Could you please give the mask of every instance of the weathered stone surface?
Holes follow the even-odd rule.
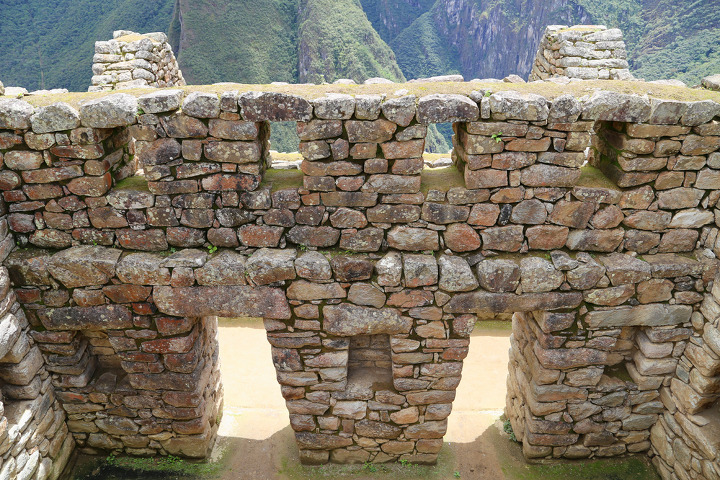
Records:
[[[295,266],[298,276],[313,281],[320,281],[332,279],[332,270],[329,262],[325,256],[318,252],[314,252],[310,251],[303,254],[295,260]]]
[[[353,97],[347,94],[331,93],[327,93],[325,96],[312,100],[315,116],[322,119],[334,119],[347,120],[351,118],[355,110],[355,101]]]
[[[185,98],[182,105],[183,114],[184,113],[189,116],[197,118],[215,118],[219,116],[220,112],[220,100],[217,94],[206,92],[195,91],[188,94]]]
[[[73,107],[63,102],[59,102],[48,106],[38,108],[30,119],[30,122],[34,133],[39,134],[70,130],[76,128],[80,125],[80,119],[79,114]]]
[[[389,423],[367,420],[362,420],[355,424],[355,431],[358,435],[373,438],[395,439],[402,433],[402,429]]]
[[[472,121],[476,121],[479,117],[480,112],[477,104],[466,96],[453,94],[432,94],[420,98],[418,103],[417,112],[418,122],[425,124],[438,123],[448,123]]]
[[[182,90],[161,90],[156,92],[155,92],[138,97],[138,106],[147,114],[151,114],[168,112],[176,110],[180,108],[183,95]]]
[[[584,103],[582,118],[587,119],[613,121],[635,123],[642,123],[648,121],[651,113],[651,106],[648,98],[635,95],[629,95],[606,91],[597,91]]]
[[[330,263],[335,276],[336,280],[343,282],[351,282],[369,279],[372,275],[373,271],[373,264],[365,259],[341,255],[333,258]]]
[[[548,310],[564,308],[575,308],[583,302],[582,294],[578,292],[566,293],[532,293],[520,295],[508,293],[472,292],[459,294],[453,297],[451,301],[446,305],[445,310],[451,313],[477,313],[490,312],[494,313],[511,312],[522,312],[538,310]]]
[[[244,120],[256,122],[265,121],[274,121],[278,122],[287,121],[310,121],[313,109],[311,104],[306,100],[297,96],[273,92],[249,92],[239,96],[238,103],[241,110],[241,114]]]
[[[42,318],[43,325],[49,330],[98,330],[132,328],[132,316],[130,311],[126,307],[119,305],[102,305],[104,306],[86,307],[67,307],[55,309],[48,309],[47,315]]]
[[[401,226],[395,226],[387,233],[387,240],[390,247],[405,251],[424,251],[429,250],[433,251],[439,249],[439,242],[437,232],[431,231],[424,229]]]
[[[408,288],[415,288],[421,286],[435,285],[438,279],[438,265],[434,256],[428,255],[403,254],[403,268],[405,275],[405,283]]]
[[[443,235],[446,247],[455,252],[465,252],[477,250],[481,247],[482,243],[479,234],[470,226],[464,223],[457,223],[449,225]]]
[[[159,311],[165,314],[184,317],[200,317],[211,316],[232,317],[241,316],[286,319],[290,318],[290,309],[285,296],[282,290],[268,287],[228,286],[205,286],[183,287],[156,286],[153,290],[153,297]]]
[[[68,288],[74,288],[83,286],[102,285],[108,282],[115,274],[115,266],[122,252],[118,250],[91,246],[81,246],[68,249],[53,255],[47,265],[50,274]]]
[[[484,248],[490,250],[508,251],[513,252],[520,250],[524,240],[523,227],[519,225],[514,226],[498,227],[487,228],[481,232]]]
[[[369,306],[377,308],[382,308],[386,301],[386,296],[381,290],[369,284],[361,283],[353,283],[348,292],[348,300],[356,305]]]
[[[328,305],[323,308],[323,327],[330,334],[342,336],[389,334],[407,334],[412,326],[412,319],[405,317],[401,317],[395,309],[389,308],[377,309],[346,304]]]
[[[492,292],[511,292],[516,290],[520,281],[520,268],[517,263],[510,260],[503,260],[487,259],[477,264],[477,272],[480,286],[485,289]]]
[[[411,223],[420,219],[421,212],[421,208],[415,205],[379,205],[367,210],[367,221],[374,223]]]
[[[134,96],[127,94],[114,94],[94,100],[83,102],[80,106],[80,117],[82,124],[87,127],[98,128],[112,128],[126,126],[134,123],[137,114],[138,106],[137,100]]]
[[[549,107],[547,99],[539,95],[533,94],[524,94],[514,91],[501,91],[491,95],[489,99],[493,119],[500,120],[510,119],[515,120],[542,121],[547,120],[549,113]]]
[[[352,445],[353,441],[352,438],[341,437],[336,435],[322,434],[318,434],[306,432],[296,432],[295,435],[299,448],[312,450],[315,449],[335,449]]]
[[[558,288],[564,280],[563,273],[555,269],[552,263],[547,260],[537,257],[528,257],[522,259],[520,263],[521,281],[521,287],[524,293],[535,293],[548,292]]]
[[[291,283],[287,290],[287,297],[293,300],[301,300],[308,301],[312,300],[346,298],[346,292],[339,283],[319,284],[302,280],[298,280]]]
[[[547,211],[543,202],[536,199],[529,200],[524,200],[514,207],[510,218],[511,222],[519,224],[540,224],[544,223],[547,216]]]
[[[296,255],[296,250],[275,250],[264,248],[254,253],[246,262],[246,273],[249,279],[253,284],[260,285],[264,285],[285,280],[293,280],[296,276],[294,262]]]
[[[591,328],[606,328],[632,326],[655,326],[676,325],[689,322],[692,309],[690,306],[681,305],[649,304],[633,307],[623,307],[615,309],[602,311],[598,310],[590,312],[586,315],[585,320]]]
[[[651,278],[651,267],[648,263],[628,255],[616,253],[600,257],[600,261],[606,268],[606,273],[612,284],[616,286],[631,283],[637,283]]]
[[[473,274],[470,266],[464,258],[453,256],[441,255],[438,261],[440,268],[440,274],[439,287],[444,290],[452,292],[470,291],[478,287],[478,282]]]
[[[566,244],[568,248],[572,250],[585,251],[611,252],[617,249],[624,237],[624,229],[613,229],[611,230],[579,230],[571,231]]]
[[[22,100],[8,98],[0,99],[0,128],[5,129],[26,129],[30,127],[30,119],[35,109],[28,103]]]
[[[245,265],[246,257],[229,250],[224,250],[215,255],[199,268],[195,269],[195,277],[199,285],[245,285]]]
[[[400,284],[402,273],[402,258],[399,252],[390,252],[377,262],[375,267],[378,274],[378,284],[381,286],[396,286]]]
[[[407,95],[402,97],[391,99],[383,102],[381,107],[382,113],[387,119],[403,127],[408,126],[415,117],[416,111],[416,97],[413,95]]]
[[[581,175],[581,171],[577,169],[544,164],[535,164],[521,171],[521,181],[524,185],[532,187],[574,187],[577,183]]]
[[[126,283],[144,285],[158,285],[169,284],[170,280],[170,274],[169,269],[159,267],[165,258],[157,254],[147,253],[130,253],[122,258],[117,264],[115,268],[115,272],[120,280]]]
[[[207,136],[208,132],[207,126],[199,119],[185,115],[181,113],[175,113],[171,115],[161,117],[160,123],[169,137],[174,138],[203,138]],[[188,143],[185,144],[187,148]],[[198,160],[200,159],[198,154]]]

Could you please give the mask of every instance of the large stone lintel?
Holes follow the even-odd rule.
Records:
[[[41,320],[44,326],[49,330],[98,330],[132,328],[133,324],[131,311],[126,307],[121,305],[102,305],[104,306],[84,307],[68,307],[53,309],[48,309],[45,311],[46,315],[41,315]]]
[[[413,324],[412,318],[400,316],[396,309],[388,308],[379,309],[346,304],[340,304],[323,307],[324,329],[330,334],[343,336],[389,334],[408,334]]]
[[[692,312],[692,307],[685,305],[650,304],[633,307],[626,307],[609,310],[593,311],[587,314],[585,318],[587,325],[591,328],[609,328],[629,326],[647,326],[652,327],[659,326],[676,325],[689,322]]]
[[[523,294],[519,295],[511,293],[493,293],[482,291],[479,291],[455,295],[446,308],[448,313],[501,313],[524,312],[542,310],[549,310],[578,307],[583,301],[582,292],[558,292]]]
[[[183,287],[155,286],[153,296],[154,300],[160,312],[170,315],[185,317],[201,317],[210,316],[233,317],[237,316],[260,317],[276,319],[290,319],[290,311],[288,303],[283,290],[269,287],[234,286],[205,286]]]

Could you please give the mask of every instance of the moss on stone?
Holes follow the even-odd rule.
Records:
[[[301,188],[303,185],[303,175],[302,171],[295,169],[268,169],[263,176],[263,180],[260,186],[265,186],[270,185],[273,192],[280,190],[291,188]]]
[[[115,190],[119,190],[124,189],[128,190],[149,191],[147,179],[143,176],[137,176],[129,177],[122,180],[118,182],[114,187]]]
[[[597,168],[588,164],[581,168],[581,176],[578,181],[577,186],[592,188],[603,188],[617,190],[621,189]]]

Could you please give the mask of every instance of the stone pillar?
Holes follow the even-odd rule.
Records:
[[[720,295],[720,277],[715,277],[713,288],[705,297],[700,311],[693,314],[692,335],[678,364],[674,378],[662,387],[660,398],[665,410],[651,432],[653,462],[663,479],[692,478],[707,480],[720,478],[720,471],[717,460],[720,453],[720,380],[720,306],[718,302]],[[673,340],[671,332],[667,332],[661,340]]]
[[[92,84],[87,91],[107,91],[148,86],[161,88],[182,86],[186,84],[166,35],[159,32],[155,33],[141,34],[129,31],[121,30],[114,32],[112,40],[96,42],[92,68],[93,72]]]
[[[539,45],[537,55],[528,81],[543,80],[554,77],[564,77],[588,80],[633,80],[628,68],[626,49],[621,30],[616,28],[610,29],[602,25],[578,25],[570,27],[562,25],[553,25],[547,27]]]
[[[477,284],[467,264],[455,257],[441,257],[439,262],[431,255],[389,253],[375,264],[364,258],[336,256],[330,260],[318,252],[308,252],[295,259],[298,280],[294,271],[267,270],[274,263],[279,266],[280,253],[264,255],[265,271],[276,271],[275,276],[261,278],[263,283],[293,278],[286,292],[292,306],[292,316],[286,320],[266,318],[265,323],[279,382],[290,413],[291,426],[295,431],[302,461],[309,464],[408,461],[415,463],[435,464],[462,371],[462,361],[468,353],[469,338],[476,316],[443,314],[442,307],[451,297],[436,287],[451,291],[470,290]],[[379,272],[379,287],[367,282],[375,269]],[[347,283],[352,277],[355,281],[347,291]]]
[[[14,291],[11,287],[8,271],[5,267],[0,267],[0,454],[3,458],[0,462],[0,476],[8,478],[44,478],[57,479],[63,470],[74,447],[74,442],[66,424],[66,414],[56,396],[43,360],[43,355],[31,336],[31,327]],[[7,219],[3,210],[0,220],[4,234],[0,246],[0,257],[4,260],[13,246],[12,238],[7,232]]]

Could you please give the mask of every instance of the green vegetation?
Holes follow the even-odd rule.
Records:
[[[172,455],[164,457],[138,457],[116,456],[111,454],[107,458],[82,456],[71,474],[70,478],[74,480],[118,480],[158,478],[171,478],[204,479],[217,478],[225,467],[224,460],[209,462],[198,462],[185,460]]]
[[[301,0],[298,32],[300,81],[313,83],[332,82],[341,78],[350,78],[359,83],[371,77],[382,77],[395,81],[403,81],[404,77],[395,60],[395,55],[391,49],[380,37],[371,25],[357,0]]]
[[[21,86],[29,90],[59,88],[66,88],[72,91],[85,91],[90,84],[95,41],[111,39],[113,30],[122,29],[143,32],[166,31],[173,14],[174,0],[156,0],[151,2],[140,0],[115,0],[111,1],[85,0],[3,0],[0,4],[0,36],[3,40],[0,50],[0,78],[6,86]]]
[[[124,189],[144,191],[149,191],[147,179],[143,176],[132,176],[134,177],[129,177],[122,180],[117,183],[114,188],[116,190]]]
[[[456,47],[444,39],[440,32],[431,12],[427,12],[421,16],[411,25],[393,39],[391,45],[397,57],[399,65],[407,78],[422,78],[431,76],[462,73],[458,51]]]
[[[389,44],[400,33],[410,26],[416,19],[431,8],[436,2],[436,0],[403,0],[399,1],[393,0],[360,0],[364,11],[375,29],[384,40]]]
[[[593,188],[604,188],[616,190],[620,189],[597,168],[588,164],[581,168],[581,176],[577,184],[579,186]]]
[[[225,0],[221,2],[178,0],[178,11],[182,18],[182,35],[180,39],[172,38],[173,42],[179,45],[178,61],[189,84],[206,84],[231,81],[244,83],[297,82],[297,24],[296,20],[297,0],[262,0],[250,2],[242,0]],[[177,32],[177,27],[174,23],[170,32]]]
[[[263,176],[263,180],[262,185],[271,185],[272,192],[289,188],[301,188],[303,184],[303,175],[302,171],[295,169],[268,169]]]

